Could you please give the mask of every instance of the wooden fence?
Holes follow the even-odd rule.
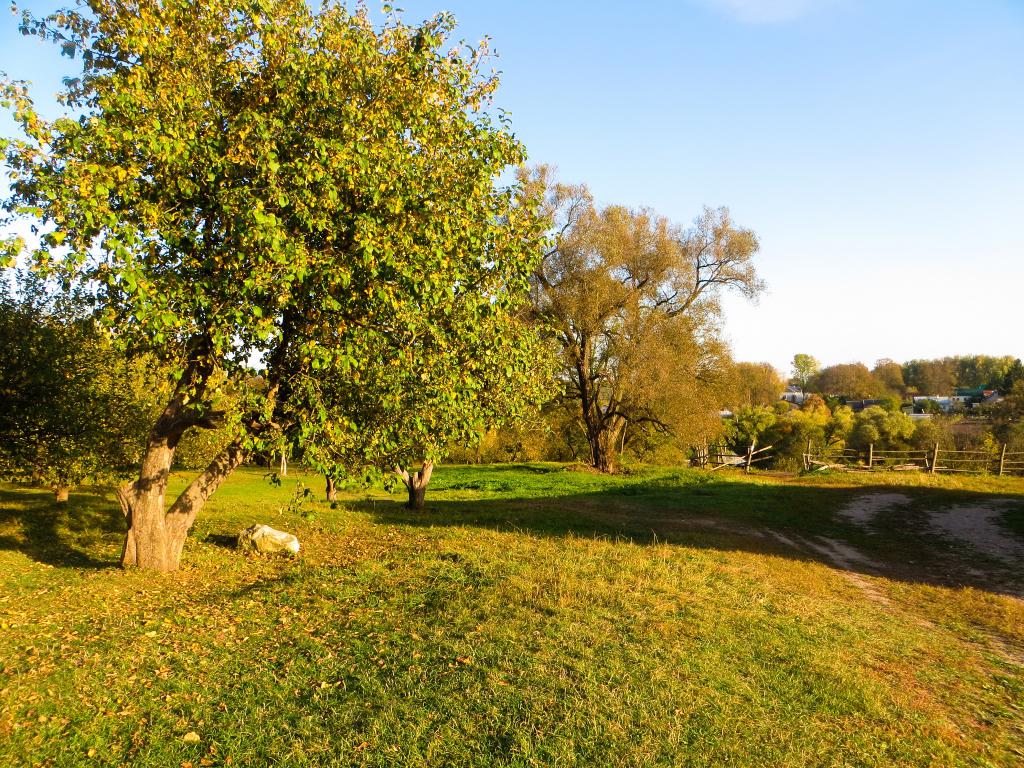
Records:
[[[863,451],[851,450],[814,452],[809,441],[803,457],[804,470],[842,469],[848,471],[875,471],[882,470],[939,472],[1008,475],[1024,475],[1024,451],[1009,451],[1004,443],[997,451],[944,449],[937,444],[926,450],[876,450],[873,444]]]
[[[835,469],[846,471],[919,471],[931,473],[964,473],[1024,476],[1024,451],[1009,451],[1005,444],[995,451],[945,449],[936,444],[928,449],[886,450],[876,449],[872,443],[866,450],[843,449],[814,451],[814,447],[809,440],[802,458],[804,470],[809,471]],[[746,472],[772,459],[772,445],[758,449],[755,442],[741,453],[730,450],[724,445],[703,445],[694,448],[691,463],[695,466],[715,471],[728,467],[742,469]]]
[[[712,472],[725,467],[743,468],[746,473],[755,465],[769,460],[773,457],[770,452],[774,446],[769,445],[763,448],[757,448],[756,443],[749,445],[745,453],[739,454],[729,450],[723,445],[699,446],[694,449],[693,465],[703,468],[710,468]]]

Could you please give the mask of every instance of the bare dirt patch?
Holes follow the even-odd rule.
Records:
[[[1024,562],[1024,545],[999,521],[1004,510],[1014,506],[1015,502],[1007,500],[992,500],[987,502],[955,505],[940,511],[929,513],[930,525],[936,533],[957,539],[969,545],[978,551],[1006,562]]]
[[[911,503],[911,498],[905,494],[899,493],[872,493],[856,497],[838,511],[839,515],[855,523],[862,525],[870,524],[881,512],[908,507]]]

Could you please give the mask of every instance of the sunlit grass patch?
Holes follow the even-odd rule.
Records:
[[[163,578],[117,569],[117,507],[107,495],[76,494],[67,513],[50,513],[44,526],[27,518],[49,509],[48,496],[5,487],[0,515],[0,763],[16,765],[499,765],[1012,765],[1022,758],[1024,612],[1021,601],[1000,588],[957,587],[927,570],[932,545],[895,530],[862,532],[835,516],[835,508],[866,488],[854,482],[709,475],[688,470],[648,470],[613,478],[547,466],[441,468],[423,513],[410,513],[385,492],[350,493],[338,504],[291,505],[297,481],[321,493],[319,478],[292,474],[279,488],[269,485],[258,470],[243,470],[215,496],[186,548],[183,571]],[[808,540],[828,535],[849,542],[886,565],[885,573],[848,573],[810,551],[789,550],[765,531]],[[242,557],[230,546],[233,535],[256,521],[296,533],[304,547],[298,560]],[[1021,485],[967,483],[906,485],[923,506],[968,494],[1021,495]],[[893,557],[920,559],[912,578]]]

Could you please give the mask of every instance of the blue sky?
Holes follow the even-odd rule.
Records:
[[[468,41],[491,36],[503,82],[495,103],[508,110],[534,161],[556,164],[563,180],[587,182],[600,202],[648,206],[684,224],[705,205],[727,205],[739,223],[753,228],[761,237],[760,269],[770,288],[757,304],[728,300],[726,332],[739,359],[769,361],[785,371],[794,352],[810,352],[826,363],[976,353],[1024,355],[1024,0],[649,0],[642,2],[404,0],[398,3],[412,22],[444,9],[454,12]],[[0,70],[35,81],[42,94],[57,90],[62,64],[46,46],[17,36],[15,18],[5,14],[0,34]]]

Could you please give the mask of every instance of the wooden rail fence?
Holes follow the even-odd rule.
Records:
[[[770,445],[762,448],[757,448],[755,443],[749,445],[747,449],[742,455],[728,450],[725,445],[699,446],[694,449],[694,465],[704,468],[710,468],[712,472],[725,467],[732,467],[743,468],[746,473],[755,465],[769,460],[773,457],[770,452],[774,446]]]
[[[840,469],[848,471],[863,471],[896,470],[938,472],[1008,475],[1024,475],[1024,451],[1009,451],[1004,443],[997,451],[944,449],[937,444],[927,450],[876,450],[873,444],[863,451],[850,449],[814,452],[809,441],[803,457],[804,470]]]
[[[889,450],[876,449],[871,443],[866,450],[845,449],[816,451],[809,440],[801,460],[806,471],[837,469],[844,471],[919,471],[931,473],[965,473],[1024,476],[1024,451],[1010,451],[1004,443],[996,451],[980,450],[958,450],[941,448],[937,443],[928,449]],[[728,467],[742,469],[746,472],[772,459],[772,444],[759,449],[754,442],[742,453],[730,450],[724,445],[704,445],[693,448],[692,464],[713,471]]]

